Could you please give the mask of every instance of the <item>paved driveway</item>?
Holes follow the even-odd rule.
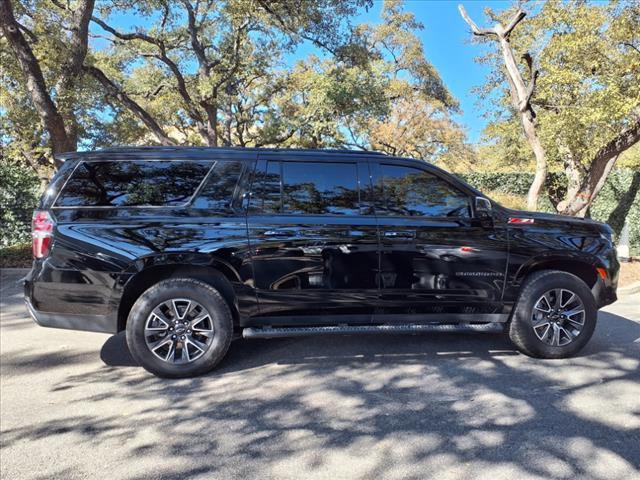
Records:
[[[237,341],[218,371],[197,379],[171,381],[154,378],[131,362],[123,337],[39,328],[28,318],[15,282],[20,275],[6,272],[2,276],[1,359],[1,475],[3,479],[146,478],[217,478],[508,479],[640,479],[640,296],[629,297],[602,311],[594,338],[580,357],[559,361],[536,361],[516,353],[502,335],[452,335],[343,337]]]

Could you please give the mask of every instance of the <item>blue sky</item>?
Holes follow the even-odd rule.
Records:
[[[424,30],[417,32],[422,42],[427,59],[437,68],[446,85],[455,97],[459,100],[462,113],[455,118],[467,132],[469,141],[474,143],[479,140],[486,121],[481,115],[485,108],[480,108],[472,91],[472,87],[481,85],[488,72],[486,67],[475,62],[474,58],[482,54],[484,46],[470,41],[472,37],[469,28],[460,16],[457,6],[460,1],[440,0],[405,0],[405,10],[413,13],[418,21],[424,25]],[[484,15],[484,9],[488,7],[498,11],[511,5],[511,1],[467,0],[462,2],[470,15],[481,27],[487,21]],[[111,16],[111,24],[122,31],[131,31],[137,26],[148,26],[151,22],[151,18],[141,18],[127,13]],[[374,4],[368,11],[364,11],[354,19],[353,23],[379,23],[382,0],[374,0]],[[307,55],[313,49],[308,45],[301,45],[295,54],[290,56],[292,61]],[[97,33],[103,33],[100,28],[94,25],[91,29]],[[99,48],[105,43],[95,39],[94,44]]]
[[[477,142],[486,123],[482,115],[483,109],[478,106],[476,97],[471,91],[473,87],[481,85],[488,72],[488,68],[475,62],[474,58],[482,54],[484,47],[477,43],[472,43],[470,29],[460,16],[457,6],[462,3],[473,20],[481,26],[488,25],[483,11],[487,7],[497,10],[508,8],[512,3],[508,1],[467,0],[463,1],[437,0],[405,0],[405,10],[413,13],[418,21],[424,25],[424,29],[418,33],[422,41],[427,59],[436,67],[448,88],[460,102],[462,114],[457,117],[458,122],[465,128],[471,142]],[[375,1],[371,11],[359,16],[357,20],[375,23],[379,18],[382,1]]]

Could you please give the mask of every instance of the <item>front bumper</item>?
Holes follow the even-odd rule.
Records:
[[[604,280],[598,278],[596,282],[592,288],[592,292],[595,300],[596,300],[597,308],[601,308],[607,305],[614,303],[617,299],[616,289],[614,285],[606,285]]]

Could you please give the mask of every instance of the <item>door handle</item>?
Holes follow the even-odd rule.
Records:
[[[415,238],[416,234],[412,231],[385,231],[384,234],[385,237],[394,238]]]
[[[263,233],[264,236],[273,237],[286,237],[293,236],[294,232],[290,230],[268,230]]]

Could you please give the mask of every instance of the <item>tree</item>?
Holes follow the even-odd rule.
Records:
[[[350,19],[358,9],[372,5],[370,0],[261,1],[147,0],[100,1],[96,4],[50,0],[15,3],[22,42],[31,53],[29,66],[40,70],[41,86],[32,96],[15,49],[0,52],[0,57],[7,66],[7,81],[0,87],[6,102],[2,138],[5,153],[37,166],[49,158],[48,147],[55,143],[53,151],[120,144],[280,146],[317,148],[336,147],[371,149],[459,165],[471,153],[462,130],[451,118],[459,107],[426,57],[416,31],[422,27],[410,13],[404,12],[401,0],[385,1],[380,25],[351,25]],[[44,121],[42,129],[34,127],[34,119],[43,117],[34,99],[44,98],[64,130],[60,135]],[[284,58],[303,42],[317,49],[291,67]],[[134,29],[115,28],[112,15],[125,13],[142,19]],[[67,146],[59,147],[62,137]]]
[[[74,110],[77,86],[88,45],[88,25],[94,6],[94,0],[81,0],[73,10],[69,9],[69,15],[61,15],[56,29],[59,33],[62,28],[67,31],[56,52],[59,56],[59,71],[54,85],[48,85],[41,66],[41,61],[34,53],[31,43],[37,43],[40,38],[39,34],[20,23],[16,18],[11,0],[3,0],[0,4],[0,29],[4,40],[11,50],[24,78],[27,92],[44,128],[48,133],[53,152],[71,151],[77,149],[78,127]],[[22,16],[34,17],[20,5]],[[55,30],[50,24],[45,30]]]
[[[526,14],[523,10],[518,9],[505,27],[499,22],[492,28],[480,29],[468,15],[463,6],[459,5],[460,12],[464,20],[471,28],[474,35],[482,37],[494,37],[499,43],[503,58],[505,69],[505,75],[508,81],[512,107],[517,113],[525,135],[536,158],[536,166],[534,179],[527,195],[527,205],[529,209],[536,210],[538,199],[543,189],[548,170],[545,151],[536,129],[535,120],[536,116],[531,103],[531,99],[535,90],[536,82],[539,72],[534,70],[531,56],[526,53],[523,57],[527,64],[529,72],[529,81],[527,85],[516,61],[510,41],[511,35],[516,26],[523,20]]]
[[[640,5],[636,2],[591,3],[577,0],[569,2],[552,0],[540,5],[532,3],[532,14],[510,35],[510,42],[516,50],[526,52],[529,59],[533,58],[539,74],[535,90],[530,100],[537,113],[536,124],[539,137],[545,150],[549,169],[565,171],[566,177],[566,196],[555,206],[561,213],[584,216],[605,182],[621,154],[640,141]],[[505,145],[517,127],[517,118],[512,110],[507,110],[492,122],[486,132],[499,145]],[[491,52],[481,60],[492,65],[498,74],[484,85],[484,95],[497,94],[500,102],[506,103],[509,94],[500,89],[504,77],[499,67],[503,61]],[[518,66],[523,73],[530,70],[525,60]],[[503,18],[508,12],[497,15],[490,12],[492,18]]]
[[[153,25],[130,32],[119,31],[107,23],[112,6],[102,8],[102,17],[94,16],[91,20],[110,35],[113,48],[105,54],[96,56],[96,61],[86,70],[116,99],[147,125],[161,143],[177,141],[168,137],[167,131],[182,132],[181,138],[193,140],[191,132],[196,131],[202,143],[212,146],[234,144],[234,134],[241,133],[237,143],[245,144],[246,126],[257,122],[258,118],[246,118],[249,111],[259,116],[258,111],[243,104],[242,97],[255,97],[267,100],[264,95],[269,92],[274,93],[273,84],[278,83],[274,69],[283,54],[305,39],[334,54],[339,54],[346,39],[343,19],[355,13],[357,8],[370,3],[366,0],[327,0],[299,3],[295,9],[289,2],[246,1],[206,2],[183,0],[179,2],[131,2],[125,6],[141,15],[156,14],[158,19]],[[166,103],[154,104],[155,96],[163,102],[168,95],[158,95],[162,89],[175,91],[177,95],[170,96],[174,112],[166,112]],[[128,66],[139,64],[141,59],[144,63],[128,79],[120,74]],[[144,84],[139,72],[152,73],[152,82]],[[127,90],[134,90],[133,83],[137,86],[138,94],[126,94]],[[238,120],[243,122],[241,127],[232,125]],[[251,95],[256,88],[260,93]]]
[[[394,155],[412,157],[454,166],[470,161],[474,153],[465,143],[465,133],[451,118],[451,114],[459,111],[458,102],[447,89],[434,66],[425,57],[422,43],[416,33],[423,28],[413,14],[403,10],[403,2],[396,0],[386,0],[383,6],[381,15],[382,23],[376,26],[362,25],[358,27],[358,34],[366,40],[370,57],[369,74],[377,78],[378,90],[366,86],[372,97],[378,96],[383,107],[374,114],[354,117],[347,122],[347,130],[351,136],[351,144],[363,148],[378,150]]]

